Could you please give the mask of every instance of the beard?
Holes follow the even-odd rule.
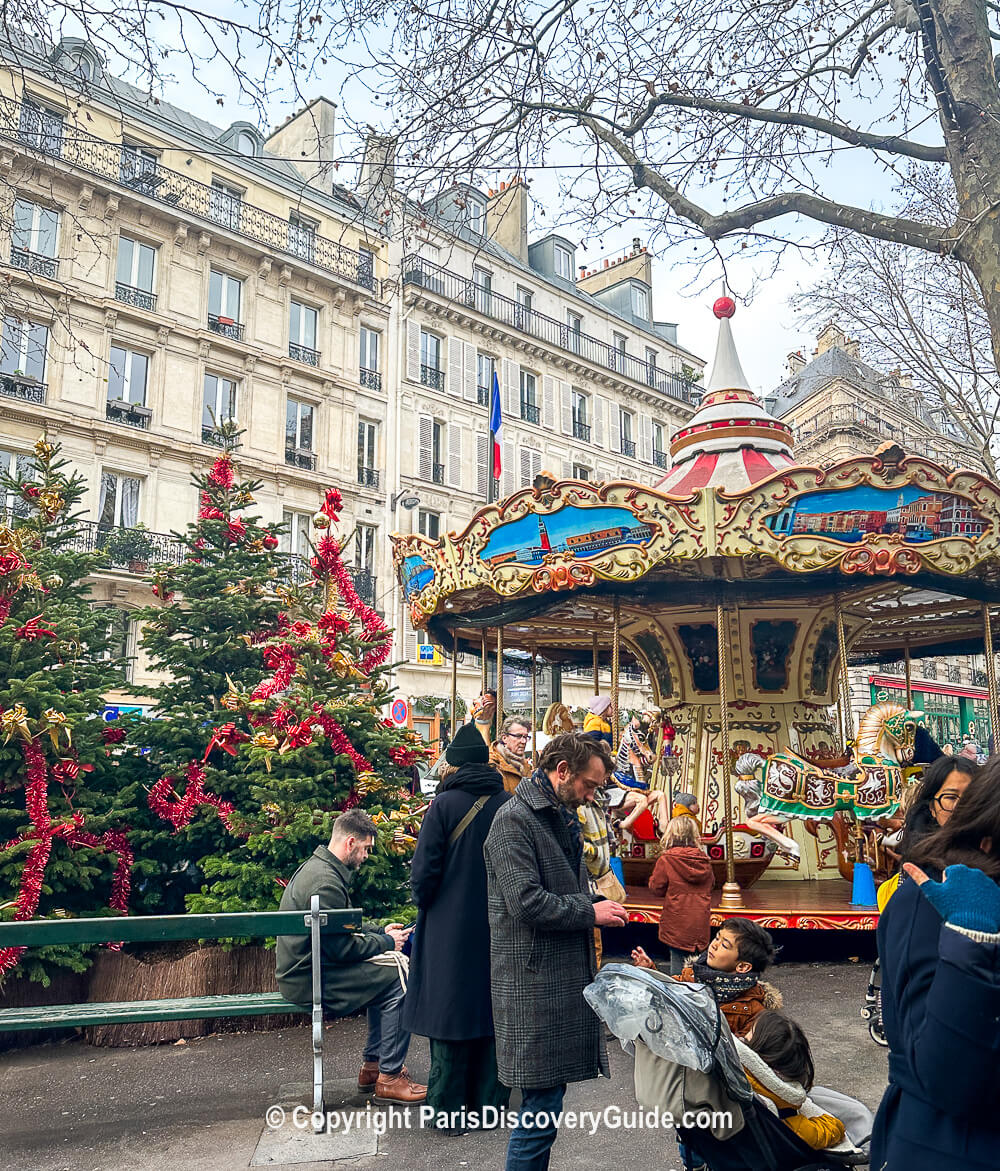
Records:
[[[554,785],[554,791],[560,803],[570,809],[578,809],[583,802],[577,795],[574,790],[574,782],[572,777],[565,780]]]
[[[348,854],[344,861],[346,866],[351,870],[357,871],[366,859],[363,848],[359,847],[354,847]]]

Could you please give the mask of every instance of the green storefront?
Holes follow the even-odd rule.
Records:
[[[987,691],[969,688],[933,686],[916,681],[912,686],[912,709],[925,712],[926,727],[938,745],[950,744],[958,751],[965,739],[971,739],[986,747],[990,735]],[[888,680],[882,677],[870,677],[871,703],[892,699],[906,704],[906,689],[898,679]]]

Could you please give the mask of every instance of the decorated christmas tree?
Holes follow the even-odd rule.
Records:
[[[132,811],[120,793],[120,763],[112,744],[117,734],[102,718],[105,694],[124,682],[123,663],[110,657],[108,612],[92,604],[84,579],[104,560],[101,554],[84,553],[78,505],[85,490],[80,475],[69,475],[56,447],[40,438],[31,460],[18,460],[17,475],[0,477],[0,918],[18,920],[55,914],[88,916],[128,910],[132,855],[126,831]],[[26,954],[23,948],[0,949],[0,979],[8,972],[47,982],[50,964],[81,970],[90,962],[78,949],[47,947]]]

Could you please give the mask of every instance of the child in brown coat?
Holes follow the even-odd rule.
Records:
[[[658,858],[648,883],[650,891],[663,899],[658,929],[658,939],[670,949],[670,975],[679,976],[685,967],[686,957],[699,954],[707,948],[710,940],[710,907],[714,877],[710,861],[700,846],[697,824],[690,815],[671,818],[666,830],[663,851]]]

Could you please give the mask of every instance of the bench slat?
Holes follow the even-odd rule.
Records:
[[[0,1032],[16,1031],[20,1029],[51,1028],[139,1022],[264,1015],[278,1013],[309,1013],[311,1009],[289,1003],[278,993],[210,996],[128,1002],[85,1003],[73,1005],[51,1005],[0,1010]]]
[[[308,912],[292,911],[257,912],[155,916],[130,916],[83,919],[53,919],[0,923],[0,947],[119,942],[157,942],[238,937],[256,937],[309,934]],[[347,933],[361,930],[362,912],[357,909],[350,908],[323,911],[328,921],[320,930],[325,933]]]

